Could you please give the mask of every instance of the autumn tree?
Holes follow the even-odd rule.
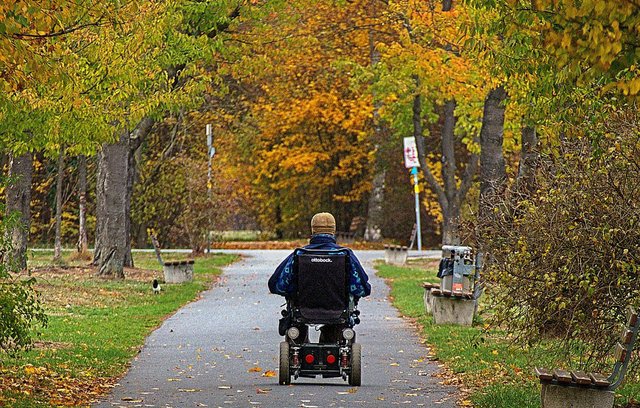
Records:
[[[393,4],[386,14],[389,24],[398,34],[398,40],[387,46],[381,45],[382,59],[378,72],[379,79],[376,84],[383,106],[383,111],[397,133],[414,136],[417,144],[422,173],[438,203],[443,222],[441,231],[443,243],[457,243],[460,239],[459,223],[463,201],[472,185],[478,165],[477,142],[480,113],[477,107],[487,84],[484,80],[482,66],[473,66],[473,61],[463,53],[464,39],[460,27],[466,16],[465,8],[450,2],[416,2],[406,1]],[[432,145],[441,153],[433,154]]]
[[[243,129],[247,132],[238,136],[238,143],[249,148],[244,157],[246,168],[255,178],[256,201],[263,226],[289,235],[307,234],[309,217],[321,208],[337,213],[339,228],[347,228],[353,216],[366,212],[363,205],[371,188],[371,163],[374,156],[371,139],[373,103],[367,86],[352,80],[359,68],[370,64],[369,32],[365,23],[369,17],[358,2],[338,7],[331,2],[316,1],[312,4],[293,2],[279,9],[272,9],[259,22],[255,22],[238,36],[246,45],[241,63],[230,67],[234,76],[248,92],[244,98],[251,111],[245,118],[251,123]]]
[[[170,5],[164,4],[150,16],[146,30],[134,31],[127,39],[136,43],[137,47],[130,57],[146,69],[134,67],[127,73],[138,81],[133,83],[139,86],[126,95],[128,105],[135,114],[128,116],[126,121],[120,121],[117,129],[118,139],[116,143],[103,145],[98,162],[97,206],[98,216],[94,261],[99,267],[99,274],[103,276],[123,277],[123,265],[132,265],[130,226],[130,210],[135,168],[134,154],[151,130],[156,115],[164,111],[173,111],[193,105],[199,92],[204,91],[207,77],[199,63],[212,57],[216,44],[213,40],[228,26],[229,21],[238,15],[241,2],[197,2],[185,1]]]
[[[23,228],[14,231],[16,254],[17,258],[23,258],[28,234],[30,177],[33,153],[41,150],[55,152],[59,151],[63,139],[71,149],[79,143],[85,146],[95,146],[94,141],[100,138],[100,131],[107,128],[114,112],[108,108],[115,106],[98,105],[97,101],[106,95],[98,84],[102,79],[101,73],[93,72],[86,58],[91,51],[85,45],[109,29],[117,27],[122,18],[128,18],[132,9],[111,1],[93,2],[89,5],[71,1],[61,0],[44,6],[20,1],[0,5],[0,11],[7,17],[0,28],[0,68],[3,74],[0,78],[0,83],[4,91],[0,97],[0,139],[3,149],[13,155],[21,166],[14,168],[22,172],[19,178],[24,181],[14,185],[16,197],[20,196],[21,210],[25,221]],[[15,207],[9,197],[9,208]],[[102,47],[102,57],[106,56]]]

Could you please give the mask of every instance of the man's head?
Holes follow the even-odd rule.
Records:
[[[324,233],[325,234],[330,234],[335,235],[336,229],[336,224],[335,219],[333,215],[329,213],[324,212],[322,213],[318,213],[314,215],[311,221],[311,227],[312,235]]]

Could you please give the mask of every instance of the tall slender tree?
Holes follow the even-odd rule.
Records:
[[[65,162],[64,157],[65,154],[64,147],[61,146],[58,152],[57,164],[56,185],[55,206],[56,210],[55,215],[55,232],[54,255],[54,262],[61,262],[62,258],[62,247],[61,234],[62,214],[63,200],[62,193],[63,189],[64,173]]]
[[[87,224],[86,220],[87,212],[87,202],[86,198],[87,190],[87,157],[81,154],[78,157],[78,208],[79,215],[78,220],[78,236],[77,249],[78,253],[83,254],[87,253],[88,249]]]
[[[8,215],[15,211],[20,212],[20,223],[10,231],[12,247],[12,258],[20,268],[25,269],[27,265],[26,252],[29,234],[30,215],[31,186],[33,170],[33,157],[30,152],[26,152],[18,155],[12,154],[9,165],[9,171],[10,183],[6,191],[7,203],[6,210]]]

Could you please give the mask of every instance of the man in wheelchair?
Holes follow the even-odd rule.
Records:
[[[273,293],[285,296],[287,308],[281,312],[284,317],[280,320],[279,331],[286,338],[280,345],[280,384],[289,384],[292,376],[296,379],[300,376],[311,377],[315,376],[348,378],[350,385],[360,385],[361,347],[355,340],[354,326],[359,323],[358,299],[370,295],[371,289],[367,275],[357,258],[350,249],[337,245],[335,238],[335,219],[330,213],[318,213],[311,220],[312,237],[309,245],[297,249],[280,264],[269,280],[269,289]],[[320,326],[321,333],[318,344],[309,342],[308,326]]]

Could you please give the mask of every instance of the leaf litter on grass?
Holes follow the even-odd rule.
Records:
[[[31,364],[6,366],[7,362],[0,363],[0,406],[13,406],[21,400],[45,403],[52,406],[83,406],[107,393],[117,382],[115,378],[96,376],[91,371],[73,372],[63,363],[54,366],[39,363],[42,353],[28,360]],[[107,308],[126,304],[131,292],[131,288],[150,281],[161,273],[159,271],[130,268],[125,268],[126,283],[109,281],[95,277],[96,268],[92,267],[43,267],[32,269],[29,273],[31,277],[36,277],[36,288],[50,316],[72,316],[74,307]],[[77,346],[71,343],[57,341],[39,340],[33,343],[33,350],[52,353]]]

